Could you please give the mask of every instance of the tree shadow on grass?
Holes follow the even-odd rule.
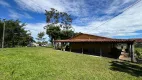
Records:
[[[112,61],[111,64],[111,68],[110,69],[114,71],[118,71],[127,73],[132,75],[133,76],[139,77],[142,76],[142,65],[140,65],[128,62],[124,61]]]

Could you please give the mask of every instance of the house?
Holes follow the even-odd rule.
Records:
[[[128,58],[130,57],[132,62],[133,60],[134,62],[134,46],[135,40],[131,39],[116,39],[110,38],[99,36],[87,34],[82,33],[80,34],[79,34],[69,39],[63,40],[56,40],[54,41],[55,47],[55,49],[60,49],[66,51],[75,52],[85,54],[101,56],[105,57],[118,58]],[[127,46],[124,48],[123,44]]]
[[[40,45],[34,42],[32,42],[30,43],[26,46],[31,47],[38,47]]]

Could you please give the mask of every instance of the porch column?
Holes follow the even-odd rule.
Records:
[[[65,46],[66,43],[64,41],[63,46],[63,51],[65,51],[66,45]]]
[[[129,52],[129,58],[131,55],[131,47],[130,43],[127,44],[128,54]]]
[[[61,50],[63,51],[62,45],[62,41],[61,44]]]
[[[102,56],[102,49],[101,46],[102,48],[102,43],[99,43],[100,47],[100,56]]]
[[[131,61],[134,62],[135,62],[134,51],[134,43],[133,43],[129,46],[131,46]]]
[[[71,44],[69,42],[70,53],[72,49],[71,48]]]
[[[83,47],[84,43],[82,43],[82,55],[84,50],[83,49]]]
[[[100,56],[102,56],[102,49],[100,47]]]
[[[64,43],[65,42],[61,42],[61,48],[63,52],[64,50],[64,45],[63,47]]]
[[[70,48],[70,53],[71,51],[71,46]]]
[[[55,50],[57,46],[57,42],[54,42],[54,48]]]
[[[83,53],[83,46],[82,48],[82,55]]]

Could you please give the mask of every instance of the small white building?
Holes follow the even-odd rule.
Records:
[[[31,43],[26,46],[31,47],[38,47],[40,45],[34,42]]]

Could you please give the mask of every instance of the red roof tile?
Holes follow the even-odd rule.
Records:
[[[69,39],[63,40],[55,40],[55,42],[130,42],[128,43],[132,42],[130,43],[135,42],[142,42],[142,38],[138,39],[116,39],[110,38],[99,36],[87,34],[82,33],[80,34],[75,36]],[[85,35],[97,37],[96,39],[75,39],[73,38],[77,37],[81,35]]]
[[[142,42],[142,38],[137,38],[139,39],[130,39],[133,40],[136,42]]]
[[[80,39],[72,40],[69,39],[65,40],[55,40],[55,42],[134,42],[134,40],[124,39]]]

